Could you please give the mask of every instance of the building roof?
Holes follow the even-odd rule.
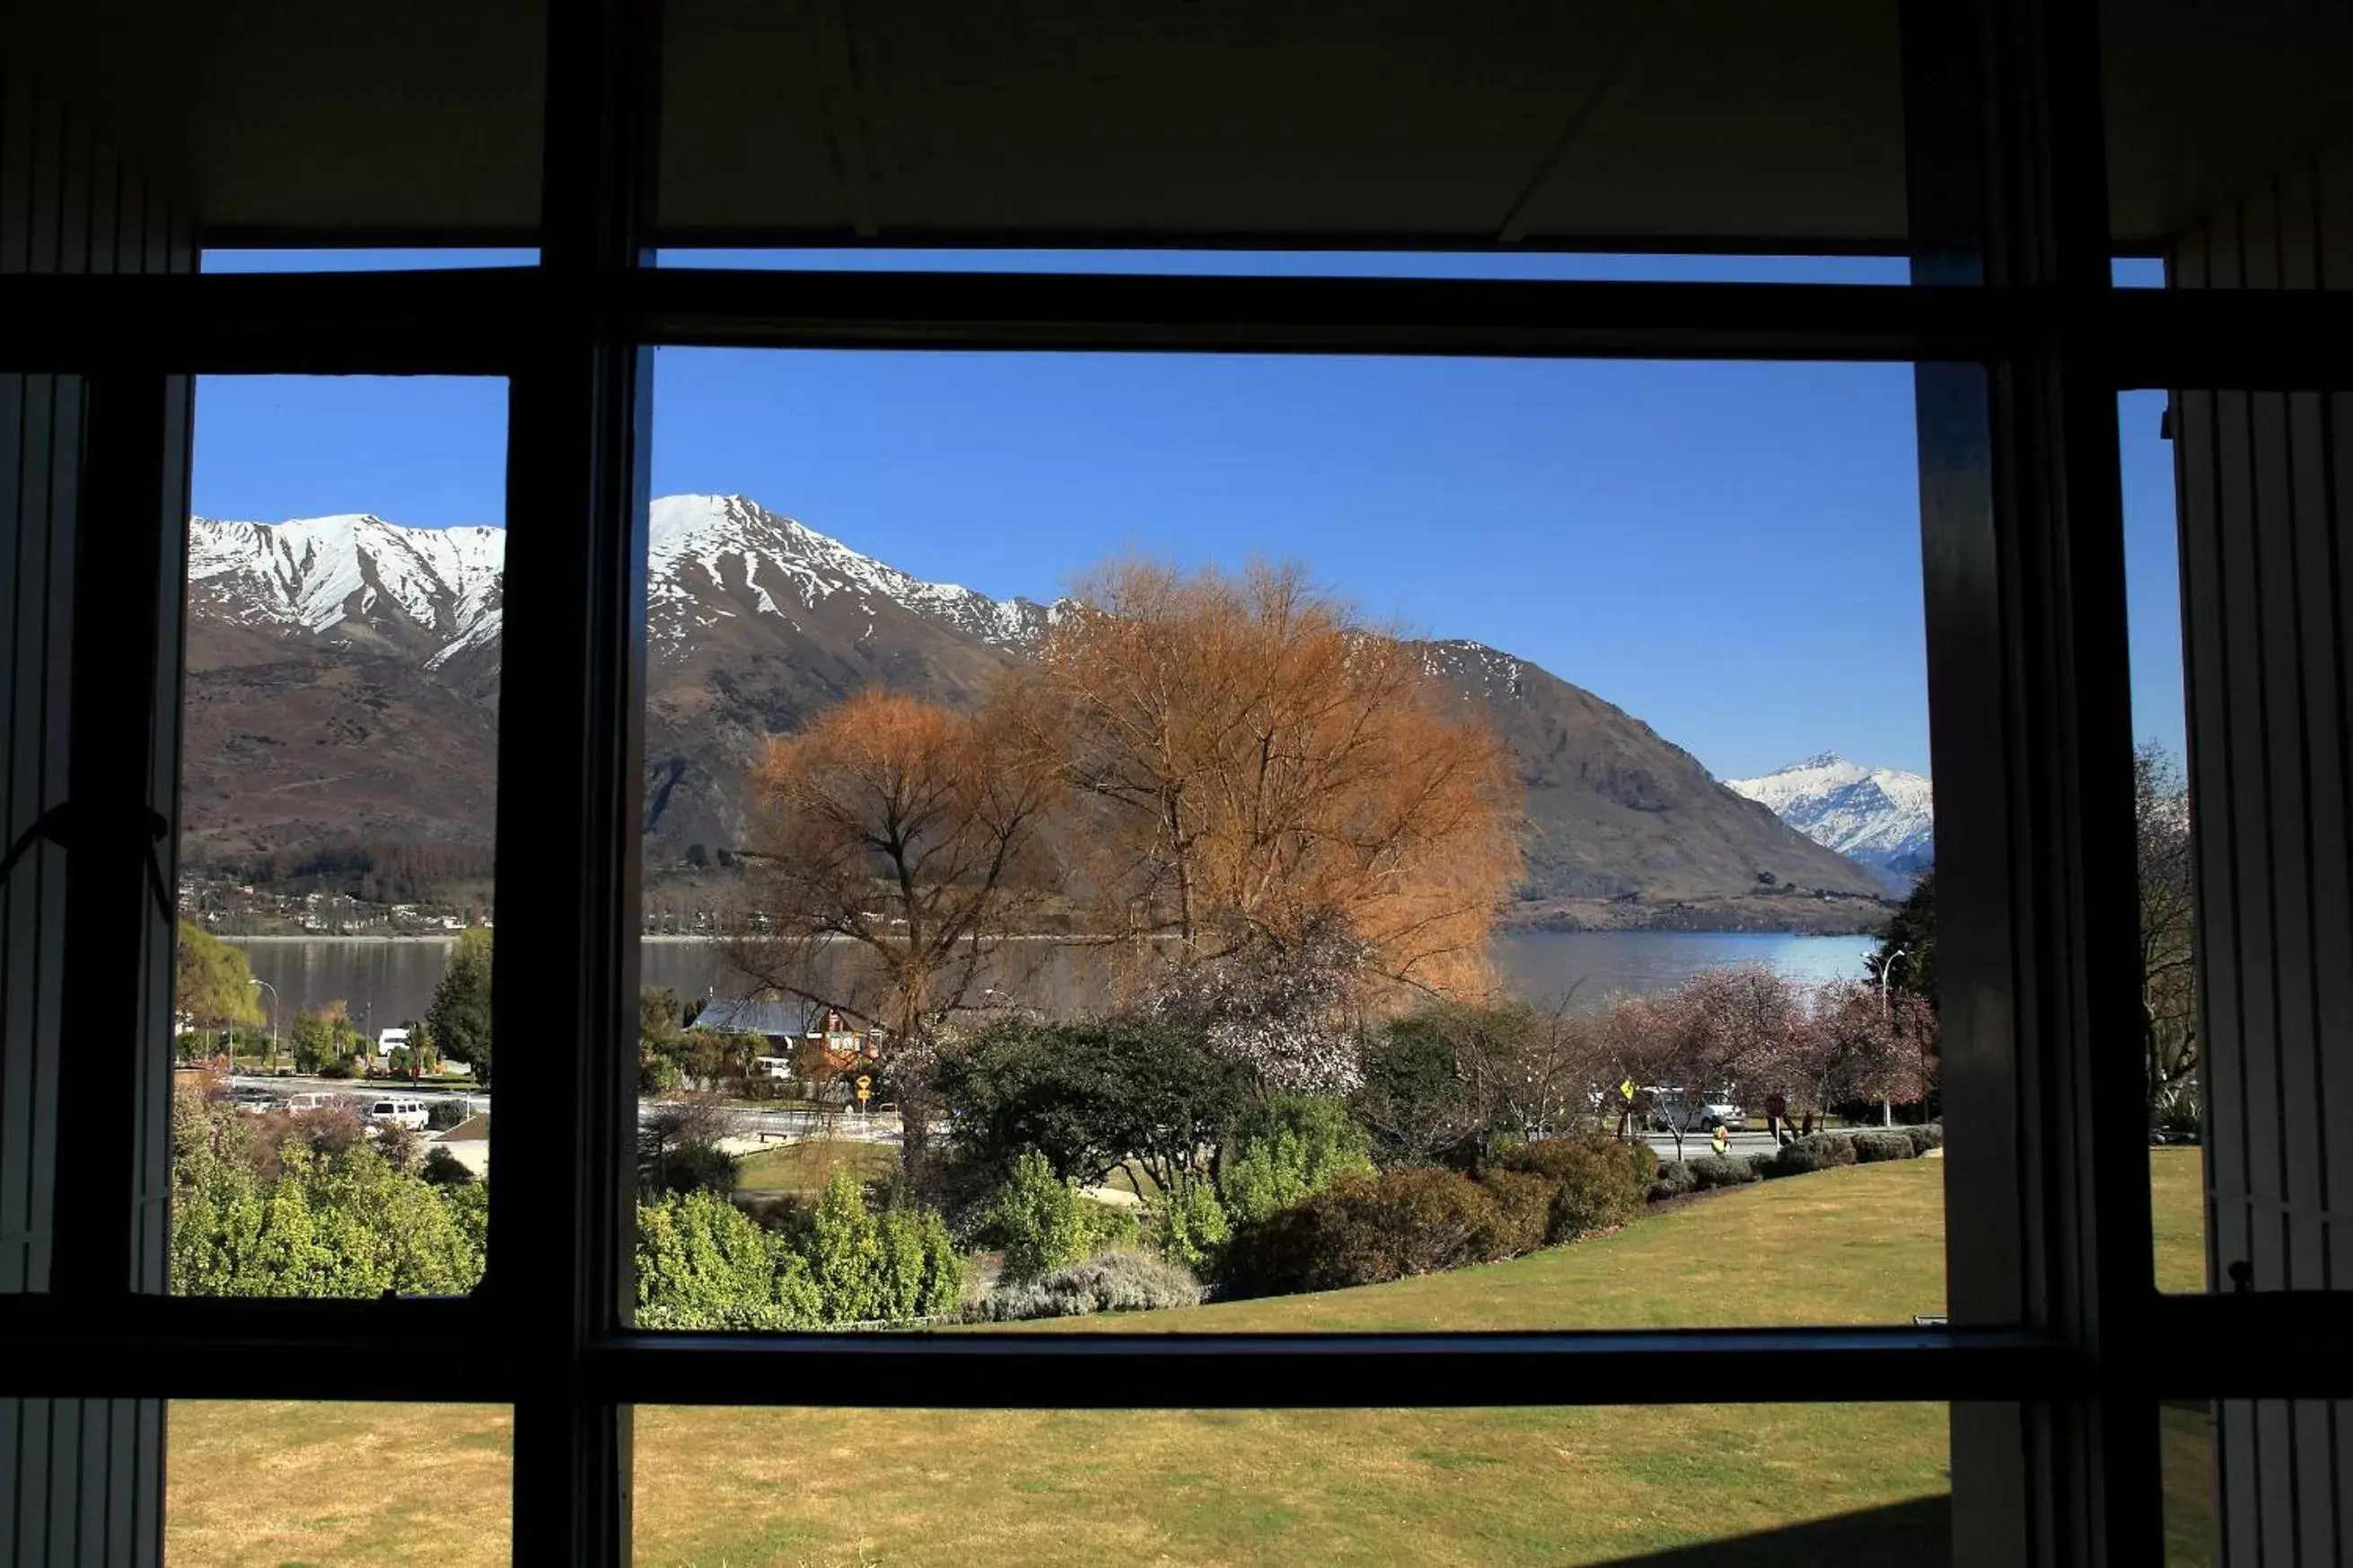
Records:
[[[799,1007],[777,1000],[715,998],[707,1003],[688,1027],[726,1033],[756,1034],[774,1038],[798,1037],[804,1029]]]

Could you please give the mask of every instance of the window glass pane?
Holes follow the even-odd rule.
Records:
[[[2167,1568],[2211,1568],[2219,1559],[2215,1527],[2215,1469],[2213,1406],[2199,1403],[2167,1404],[2159,1409],[2159,1434]]]
[[[635,1427],[636,1547],[642,1561],[960,1563],[976,1556],[1048,1565],[1126,1561],[1229,1563],[1769,1563],[1802,1554],[1853,1563],[1943,1562],[1950,1552],[1947,1409],[1936,1404],[1563,1409],[1164,1412],[638,1409]]]
[[[512,1416],[503,1405],[274,1401],[236,1402],[174,1401],[167,1412],[164,1549],[165,1560],[180,1568],[274,1568],[297,1563],[376,1564],[427,1562],[456,1568],[486,1568],[510,1561]]]
[[[1178,357],[664,352],[658,359],[645,747],[640,1325],[726,1330],[1038,1318],[1111,1304],[1104,1324],[1135,1328],[1514,1328],[1906,1321],[1945,1313],[1930,806],[1910,378],[1905,368]],[[1794,1289],[1779,1261],[1797,1255],[1829,1289]]]
[[[206,377],[197,388],[181,734],[173,1289],[180,1293],[296,1296],[463,1293],[481,1276],[490,1125],[490,999],[503,532],[505,385],[498,380]]]
[[[436,270],[460,268],[537,266],[540,253],[534,248],[371,248],[323,249],[283,248],[206,249],[200,257],[201,270],[216,273]]]
[[[2138,1037],[2149,1123],[2151,1202],[2156,1277],[2160,1290],[2201,1291],[2207,1278],[2202,1124],[2207,1032],[2200,994],[2190,786],[2185,763],[2187,738],[2182,637],[2181,563],[2175,500],[2176,473],[2168,399],[2162,393],[2126,393],[2118,402],[2133,692],[2142,1023]]]

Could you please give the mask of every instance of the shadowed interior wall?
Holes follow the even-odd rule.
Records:
[[[2177,390],[2172,395],[2189,710],[2188,753],[2198,872],[2210,1289],[2353,1290],[2353,393]],[[2226,1401],[2216,1413],[2217,1504],[2227,1563],[2335,1565],[2353,1561],[2353,1521],[2342,1517],[2341,1499],[2353,1495],[2353,1406],[2320,1401]],[[2169,284],[2180,289],[2353,289],[2353,143],[2338,143],[2286,166],[2177,238],[2168,257]]]
[[[88,389],[80,376],[0,374],[0,703],[6,704],[4,795],[6,842],[13,844],[67,798],[75,578]],[[59,1104],[60,1049],[70,1049],[71,1000],[61,994],[69,850],[37,838],[0,887],[0,1293],[48,1289],[58,1207],[56,1177],[58,1140],[73,1134],[73,1107]],[[0,273],[192,272],[196,262],[192,228],[160,190],[127,168],[106,139],[22,65],[0,60]],[[164,1405],[159,1400],[0,1399],[0,1563],[150,1564],[160,1559]],[[168,1072],[142,1086],[140,1235],[133,1243],[135,1287],[160,1290],[168,1221]],[[138,979],[157,1025],[168,1021],[169,949]],[[180,442],[165,466],[185,489],[187,385],[176,378],[170,394]],[[174,780],[162,775],[149,788],[168,811]],[[176,650],[163,661],[176,689]]]

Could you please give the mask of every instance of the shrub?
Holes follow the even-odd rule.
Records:
[[[800,1246],[819,1296],[821,1320],[831,1324],[896,1321],[940,1315],[955,1309],[963,1293],[964,1266],[936,1213],[901,1207],[871,1212],[854,1176],[837,1170],[808,1221]]]
[[[441,1100],[431,1102],[427,1109],[427,1129],[432,1131],[446,1131],[459,1125],[469,1118],[464,1102],[457,1100]]]
[[[1189,1166],[1200,1147],[1215,1142],[1248,1102],[1248,1080],[1239,1065],[1210,1051],[1200,1034],[1141,1017],[1118,1016],[1055,1024],[1009,1016],[991,1021],[944,1055],[934,1076],[960,1154],[1003,1180],[1023,1152],[1041,1152],[1058,1175],[1085,1183],[1097,1181],[1124,1160],[1140,1156],[1161,1178]]]
[[[1494,1236],[1482,1250],[1493,1257],[1517,1256],[1546,1245],[1556,1198],[1556,1183],[1534,1173],[1498,1167],[1483,1171],[1477,1179],[1493,1202],[1498,1215]]]
[[[1014,1281],[1029,1279],[1083,1260],[1107,1246],[1134,1244],[1136,1232],[1135,1218],[1124,1210],[1083,1196],[1073,1184],[1056,1175],[1046,1157],[1033,1151],[1019,1156],[991,1205],[989,1230],[1005,1252],[1004,1279]]]
[[[1851,1141],[1858,1163],[1866,1163],[1914,1158],[1916,1154],[1912,1139],[1901,1128],[1858,1131]]]
[[[1393,1172],[1376,1180],[1351,1178],[1286,1209],[1239,1227],[1229,1253],[1229,1280],[1236,1294],[1276,1294],[1339,1289],[1436,1271],[1492,1258],[1508,1229],[1493,1195],[1477,1183],[1447,1169],[1425,1168]]]
[[[1810,1173],[1834,1166],[1857,1163],[1858,1155],[1853,1139],[1850,1135],[1817,1133],[1790,1142],[1759,1163],[1759,1173],[1768,1178]]]
[[[1159,1256],[1201,1278],[1216,1278],[1221,1270],[1224,1253],[1232,1235],[1231,1224],[1214,1188],[1207,1181],[1187,1180],[1148,1206],[1145,1229],[1150,1246]]]
[[[1688,1163],[1678,1161],[1661,1164],[1649,1193],[1650,1201],[1657,1202],[1687,1194],[1695,1189],[1696,1180]]]
[[[1116,1249],[1050,1272],[1035,1280],[1003,1285],[965,1310],[967,1321],[1007,1321],[1079,1316],[1103,1311],[1151,1310],[1198,1304],[1203,1290],[1192,1274],[1176,1265],[1133,1250]]]
[[[1545,1239],[1549,1244],[1563,1243],[1621,1226],[1638,1215],[1661,1169],[1655,1154],[1644,1142],[1586,1136],[1538,1141],[1506,1151],[1497,1162],[1506,1168],[1539,1175],[1552,1184],[1551,1207]]]
[[[1907,1127],[1902,1130],[1912,1142],[1915,1154],[1925,1155],[1929,1150],[1942,1147],[1944,1139],[1941,1122],[1931,1122]]]
[[[1709,1155],[1688,1161],[1695,1189],[1703,1191],[1754,1183],[1759,1180],[1759,1175],[1747,1160]]]
[[[442,1186],[461,1186],[473,1183],[476,1178],[471,1169],[443,1147],[436,1146],[428,1150],[418,1172],[419,1177],[428,1183]]]
[[[1233,1130],[1217,1179],[1219,1196],[1234,1225],[1244,1225],[1292,1206],[1348,1177],[1374,1174],[1367,1137],[1337,1100],[1291,1094],[1251,1107]]]
[[[722,1331],[780,1331],[812,1326],[827,1319],[820,1290],[804,1260],[784,1238],[762,1230],[728,1200],[703,1192],[689,1192],[639,1205],[636,1263],[638,1326],[649,1329]]]

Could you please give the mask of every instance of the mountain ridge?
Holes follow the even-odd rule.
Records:
[[[365,513],[273,524],[191,521],[190,670],[183,837],[194,864],[237,865],[293,851],[304,837],[361,842],[423,836],[489,842],[504,579],[501,530],[411,530]],[[972,703],[1050,626],[1060,607],[918,579],[743,496],[685,496],[656,500],[649,522],[645,789],[649,858],[672,864],[691,846],[740,846],[748,831],[741,779],[767,735],[790,731],[818,709],[877,684],[950,704]],[[1716,783],[1695,760],[1630,714],[1517,657],[1472,641],[1419,643],[1431,673],[1511,746],[1528,790],[1528,883],[1506,913],[1514,924],[1854,930],[1880,914],[1871,878]]]
[[[1906,879],[1930,868],[1934,858],[1933,785],[1927,777],[1901,770],[1863,767],[1835,752],[1823,752],[1752,778],[1725,781],[1725,787],[1772,810],[1778,817],[1818,842],[1878,870]]]

